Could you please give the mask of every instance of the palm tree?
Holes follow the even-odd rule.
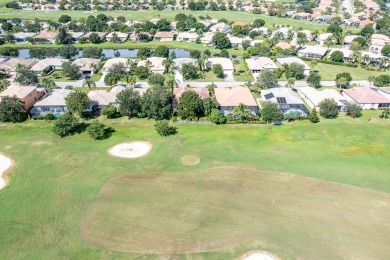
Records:
[[[236,107],[234,107],[232,111],[233,115],[233,121],[236,115],[241,119],[241,120],[243,124],[245,119],[250,117],[251,111],[242,103],[238,103],[240,104]]]
[[[82,87],[84,88],[85,86],[89,91],[95,89],[96,89],[96,83],[91,79],[86,79],[83,83]]]
[[[169,58],[167,59],[165,59],[162,63],[165,67],[165,72],[168,73],[172,73],[173,68],[175,64],[176,63],[172,60],[174,59]]]
[[[311,60],[313,61],[310,61],[309,65],[312,71],[318,64],[319,63],[315,60]]]
[[[337,79],[336,84],[340,86],[340,88],[346,86],[348,83],[347,79],[344,77],[339,77],[341,78]]]
[[[289,78],[287,81],[287,82],[286,86],[290,88],[295,85],[295,78]]]
[[[379,117],[381,118],[388,119],[390,115],[390,109],[385,109]]]
[[[370,87],[371,87],[373,82],[375,82],[375,78],[376,80],[375,76],[372,76],[372,75],[368,77],[368,82],[370,83]]]
[[[126,75],[126,83],[132,87],[134,87],[136,83],[136,77],[134,76]]]
[[[334,39],[333,36],[330,36],[326,38],[324,42],[324,43],[327,47],[329,49],[333,44]]]
[[[135,61],[133,59],[129,58],[126,60],[126,65],[129,69],[130,73],[132,71],[135,65]]]
[[[93,70],[94,74],[95,73],[98,71],[99,65],[98,64],[100,63],[91,63],[89,67],[89,68]]]
[[[0,91],[4,90],[10,86],[10,82],[8,80],[4,79],[0,81]]]
[[[52,90],[52,89],[56,87],[56,85],[52,78],[45,77],[47,78],[41,78],[40,83],[45,87],[45,91],[46,93],[50,93]]]

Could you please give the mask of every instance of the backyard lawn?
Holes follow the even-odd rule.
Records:
[[[243,59],[239,59],[237,65],[233,60],[233,64],[235,68],[235,72],[237,72],[240,74],[238,75],[233,75],[235,80],[241,82],[254,81],[254,78],[250,72],[249,72],[244,60]]]
[[[335,80],[335,78],[338,73],[347,72],[351,74],[353,80],[367,80],[369,76],[374,76],[376,77],[380,75],[385,74],[389,75],[390,71],[380,72],[367,70],[360,67],[355,68],[351,67],[342,66],[326,64],[322,63],[318,63],[314,70],[318,70],[322,78],[320,79],[325,80]]]
[[[234,259],[251,250],[269,251],[285,259],[386,259],[389,254],[390,228],[388,224],[390,213],[390,142],[390,121],[379,119],[379,111],[365,111],[362,118],[354,119],[341,115],[335,120],[323,120],[318,124],[303,121],[281,126],[259,125],[177,125],[178,133],[174,136],[162,138],[156,134],[153,120],[120,118],[112,120],[101,118],[97,119],[117,130],[108,140],[94,141],[85,133],[60,139],[51,132],[52,123],[44,121],[29,121],[19,124],[0,124],[0,152],[15,161],[15,167],[9,172],[10,184],[0,192],[0,259],[157,259],[172,257],[182,259]],[[137,159],[126,159],[108,156],[107,151],[113,145],[130,140],[143,140],[154,144],[151,153]],[[192,167],[181,165],[180,158],[185,155],[197,155],[201,163]]]

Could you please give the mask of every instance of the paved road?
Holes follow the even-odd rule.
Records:
[[[342,0],[342,7],[346,8],[346,12],[350,14],[351,15],[355,14],[354,13],[354,9],[352,5],[352,1],[348,0]]]

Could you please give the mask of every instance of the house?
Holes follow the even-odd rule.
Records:
[[[291,48],[292,46],[292,44],[285,42],[278,42],[275,46],[275,48],[280,48],[284,50],[287,50]]]
[[[368,87],[357,87],[355,88],[347,89],[343,90],[343,95],[345,99],[349,102],[357,104],[363,109],[377,109],[390,108],[390,99],[382,95]]]
[[[283,27],[278,29],[274,31],[273,31],[270,38],[274,38],[277,35],[282,35],[284,39],[285,38],[288,38],[290,32],[292,32],[290,28],[288,27]]]
[[[79,67],[79,69],[82,75],[90,75],[94,74],[95,70],[95,67],[100,63],[100,59],[84,58],[78,58],[71,64],[73,64]]]
[[[245,87],[236,87],[232,88],[215,88],[214,90],[216,99],[219,105],[220,112],[226,115],[231,114],[231,111],[241,103],[245,105],[249,109],[253,112],[251,113],[258,115],[259,111],[257,104],[252,95],[249,89]]]
[[[390,37],[380,34],[373,34],[371,38],[371,41],[369,45],[369,50],[374,53],[381,53],[382,48],[386,45],[390,45]]]
[[[149,33],[145,32],[138,33],[134,32],[130,35],[129,39],[133,41],[137,41],[138,42],[144,40],[148,40],[152,39],[153,36]]]
[[[33,39],[36,39],[40,41],[40,43],[47,44],[54,44],[58,35],[58,33],[57,32],[53,32],[43,31],[45,32],[41,32],[41,33],[34,36]]]
[[[229,33],[230,31],[230,26],[222,22],[220,23],[218,23],[213,25],[209,28],[209,32],[220,32]]]
[[[266,57],[253,57],[249,59],[245,59],[246,63],[249,70],[252,74],[257,74],[264,70],[272,71],[273,70],[278,69],[278,67],[270,58]]]
[[[390,99],[390,87],[382,87],[378,89],[378,93],[387,98]]]
[[[332,17],[331,15],[325,15],[315,18],[315,22],[316,21],[320,23],[329,23],[331,21]]]
[[[314,39],[314,37],[312,31],[308,30],[303,30],[299,31],[299,33],[303,33],[306,37],[307,40],[309,41],[313,41]],[[297,37],[297,33],[295,36]]]
[[[173,41],[174,39],[175,34],[172,32],[157,32],[154,37],[155,40],[158,41]]]
[[[229,35],[228,37],[232,45],[233,46],[242,47],[242,43],[244,40],[245,39],[234,36]]]
[[[234,72],[234,67],[232,61],[228,58],[216,57],[212,57],[214,58],[208,58],[205,62],[205,68],[210,69],[212,69],[216,64],[220,64],[221,65],[224,72]]]
[[[173,89],[174,99],[172,100],[172,104],[174,108],[176,108],[179,102],[181,96],[184,92],[188,91],[192,91],[197,93],[202,100],[206,98],[210,97],[209,91],[207,88],[201,87],[191,88],[185,87],[181,87],[179,88],[175,88]]]
[[[73,92],[72,90],[64,89],[54,89],[52,92],[48,93],[44,96],[30,109],[29,114],[32,116],[39,116],[48,114],[52,114],[56,116],[58,116],[63,114],[68,111],[67,110],[65,99],[69,94]]]
[[[336,43],[336,41],[337,40],[333,39],[333,34],[331,33],[325,33],[318,35],[317,40],[317,45],[321,45],[320,46],[324,45],[328,38],[331,38],[333,43]]]
[[[128,64],[130,59],[126,58],[112,58],[107,60],[102,69],[103,74],[108,72],[111,67],[115,64],[117,64],[121,63],[126,68],[128,68]]]
[[[246,25],[246,23],[244,22],[237,21],[233,23],[232,26],[233,27],[238,26],[242,27]]]
[[[198,63],[198,61],[197,60],[193,58],[188,58],[190,57],[186,58],[185,57],[183,58],[177,58],[173,59],[174,63],[174,69],[176,70],[180,70],[184,64],[191,64],[196,66]]]
[[[85,34],[81,37],[84,41],[88,42],[89,40],[90,35],[93,34],[97,34],[102,42],[104,39],[105,41],[107,33],[105,32],[89,32]]]
[[[213,33],[209,33],[205,34],[202,38],[201,36],[200,40],[202,44],[210,45],[212,43],[212,39],[214,35]]]
[[[343,60],[344,62],[348,62],[353,63],[355,61],[354,52],[348,49],[344,48],[331,48],[329,53],[328,56],[329,57],[331,56],[333,52],[338,51],[342,52],[343,54]]]
[[[150,22],[156,25],[161,19],[159,18],[154,18],[150,20]]]
[[[253,28],[250,32],[254,31],[260,33],[258,34],[263,35],[265,36],[269,34],[269,29],[265,27],[261,27],[259,28]]]
[[[356,38],[360,37],[362,36],[356,35],[347,35],[349,36],[345,36],[343,43],[344,46],[347,46],[351,44]]]
[[[176,41],[185,42],[196,42],[197,37],[198,39],[198,34],[194,33],[182,32],[183,33],[179,33],[176,38],[178,40]]]
[[[297,55],[299,56],[297,57],[302,57],[314,59],[322,59],[325,55],[328,50],[327,48],[319,46],[312,46],[308,45],[306,46],[305,46],[299,50],[298,51]]]
[[[69,32],[70,36],[71,35],[73,43],[78,43],[80,39],[81,39],[84,34],[83,32]]]
[[[117,32],[113,32],[109,33],[106,37],[107,41],[111,42],[114,41],[116,40],[114,39],[120,40],[118,41],[123,42],[127,40],[129,35],[127,33]]]
[[[10,97],[16,96],[18,98],[22,101],[23,101],[25,106],[25,110],[27,111],[43,96],[44,92],[43,90],[36,89],[38,88],[34,86],[24,86],[12,85],[0,93],[0,102],[2,98],[7,96]]]
[[[46,58],[42,60],[41,60],[33,66],[32,65],[31,70],[37,73],[42,74],[47,74],[52,71],[55,70],[61,70],[62,68],[62,63],[63,63],[69,60],[66,59],[52,58]]]
[[[311,16],[311,14],[310,13],[300,12],[301,13],[296,13],[293,17],[294,19],[301,20],[310,20]]]
[[[116,99],[117,95],[121,92],[127,88],[121,86],[117,86],[108,91],[106,90],[93,90],[88,93],[88,96],[91,101],[90,107],[91,107],[93,111],[99,111],[105,106],[110,105],[114,106],[118,106]]]
[[[292,114],[297,116],[298,114],[303,117],[307,117],[310,113],[301,98],[290,88],[279,87],[281,88],[275,88],[267,90],[261,90],[261,101],[269,101],[278,104],[278,107],[282,110],[284,114]]]
[[[36,61],[31,59],[13,58],[10,59],[5,61],[1,63],[0,64],[0,72],[4,73],[2,74],[12,75],[16,75],[16,70],[18,66],[18,64],[31,68]]]
[[[157,57],[149,57],[151,58],[147,58],[147,60],[142,60],[138,62],[137,66],[145,66],[146,68],[147,62],[149,62],[149,70],[154,73],[163,74],[165,71],[165,67],[164,62],[166,59],[167,58]]]
[[[293,64],[291,63],[296,63],[300,64],[304,66],[304,75],[307,76],[309,75],[311,69],[310,68],[305,62],[300,59],[296,57],[280,57],[275,60],[278,62],[276,62],[279,66],[288,65]]]
[[[35,33],[30,33],[21,32],[13,34],[15,40],[14,40],[16,44],[22,44],[27,42],[27,39],[32,38],[37,34]]]
[[[334,89],[324,89],[320,91],[318,91],[311,87],[300,87],[295,89],[299,90],[298,91],[298,94],[305,100],[312,110],[314,107],[318,112],[319,110],[319,103],[325,99],[332,99],[336,101],[338,106],[339,111],[343,111],[347,103],[346,99],[337,91]]]

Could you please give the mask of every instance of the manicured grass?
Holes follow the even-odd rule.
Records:
[[[327,64],[322,63],[318,63],[318,64],[314,69],[319,71],[320,74],[322,78],[322,80],[335,80],[336,76],[338,73],[347,72],[351,74],[353,80],[367,80],[369,76],[374,76],[376,77],[380,75],[387,74],[387,76],[390,72],[389,71],[381,72],[367,70],[360,67],[355,68],[351,67],[342,66]]]
[[[99,81],[101,79],[102,75],[100,74],[93,74],[90,76],[90,80],[91,79],[96,82],[97,81]]]
[[[57,76],[55,77],[51,75],[47,75],[49,76],[42,76],[39,78],[50,78],[55,82],[74,82],[78,80],[73,80],[63,76]]]
[[[204,73],[205,77],[206,78],[202,79],[201,78],[196,80],[196,81],[201,82],[220,82],[225,80],[222,78],[217,77],[216,74],[214,74],[213,70],[208,70],[210,71],[205,71]]]
[[[71,16],[75,20],[88,17],[90,15],[96,16],[101,13],[114,17],[123,16],[128,20],[146,21],[158,17],[167,19],[173,21],[175,16],[179,13],[190,14],[194,15],[196,17],[208,15],[216,19],[225,18],[231,21],[240,21],[248,23],[252,22],[258,18],[262,19],[266,22],[265,26],[270,28],[275,24],[294,26],[296,29],[300,28],[312,30],[320,30],[327,27],[327,24],[321,24],[314,22],[304,21],[287,18],[283,18],[275,16],[271,16],[259,14],[252,14],[247,12],[225,11],[184,11],[180,10],[170,11],[104,11],[100,12],[74,11],[29,11],[0,8],[0,18],[28,17],[32,19],[36,18],[48,20],[57,20],[62,15],[66,14]],[[352,27],[344,27],[346,32],[348,30],[357,31],[357,29]]]
[[[237,75],[233,75],[235,80],[241,82],[254,81],[254,78],[250,72],[249,72],[244,60],[240,59],[238,64],[235,64],[233,61],[233,64],[235,68],[235,72],[238,72],[241,74]],[[244,72],[239,72],[241,71],[243,71]]]
[[[379,111],[365,111],[362,118],[354,119],[341,115],[335,120],[322,119],[318,125],[306,121],[280,126],[256,125],[178,125],[178,135],[162,138],[155,132],[153,120],[120,118],[114,120],[98,119],[117,130],[109,140],[93,141],[86,133],[65,138],[60,138],[51,133],[52,123],[44,121],[30,121],[19,124],[1,124],[0,152],[12,158],[17,163],[9,173],[10,185],[0,191],[0,259],[131,259],[136,258],[159,259],[160,255],[117,252],[88,243],[80,236],[80,222],[91,213],[91,206],[99,202],[96,197],[104,199],[101,203],[111,202],[109,197],[102,198],[101,188],[112,184],[112,178],[124,174],[140,173],[148,178],[121,183],[122,187],[128,183],[128,191],[113,191],[112,205],[106,205],[107,213],[100,217],[122,225],[133,219],[137,228],[127,238],[134,242],[134,236],[149,240],[149,233],[138,234],[142,227],[154,229],[176,222],[175,228],[166,233],[157,233],[155,240],[166,236],[168,242],[172,235],[191,229],[185,236],[208,242],[208,237],[215,239],[224,229],[213,229],[208,225],[222,226],[233,242],[220,250],[175,257],[205,259],[234,259],[248,251],[258,249],[272,252],[285,258],[312,258],[319,259],[362,258],[385,259],[390,253],[388,245],[390,231],[387,223],[390,186],[390,142],[389,120],[378,119]],[[153,152],[134,161],[107,156],[107,149],[116,144],[130,140],[146,140],[153,144]],[[180,157],[193,153],[201,158],[201,163],[191,168],[181,165]],[[239,167],[239,171],[224,172],[209,169],[223,166]],[[129,220],[113,218],[122,212],[128,212],[130,207]],[[351,185],[355,187],[303,178],[297,175]],[[289,174],[268,173],[264,176],[259,170],[284,172]],[[119,204],[122,195],[130,194]],[[94,218],[92,224],[104,220]],[[254,235],[248,226],[259,232]],[[255,172],[244,170],[248,168],[256,168]],[[153,222],[159,215],[161,223]],[[150,215],[147,219],[143,209]],[[142,202],[153,202],[148,206]],[[121,234],[112,233],[113,238]],[[158,204],[156,208],[148,207]]]

